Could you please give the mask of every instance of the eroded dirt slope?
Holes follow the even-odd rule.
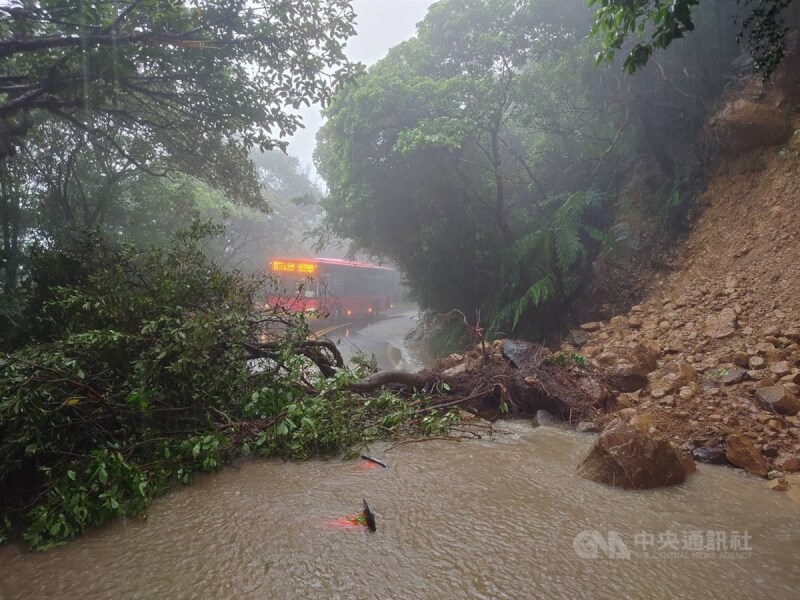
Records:
[[[772,487],[786,488],[786,477],[800,484],[800,478],[789,474],[800,471],[800,294],[800,133],[795,133],[784,145],[767,147],[721,161],[702,196],[703,209],[685,243],[676,254],[681,259],[672,273],[657,275],[646,301],[609,321],[582,324],[583,335],[573,335],[573,348],[613,375],[622,391],[616,400],[616,413],[636,426],[671,437],[704,462],[734,463],[756,474],[774,479]],[[794,120],[794,129],[800,129],[800,120]]]

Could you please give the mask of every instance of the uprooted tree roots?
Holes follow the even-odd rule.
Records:
[[[438,368],[413,373],[402,371],[381,371],[348,385],[348,389],[359,393],[368,394],[386,386],[398,394],[411,394],[414,390],[425,392],[432,402],[420,411],[425,412],[456,407],[490,421],[495,420],[505,415],[512,417],[534,416],[541,409],[567,422],[574,422],[593,419],[604,407],[611,394],[601,375],[595,373],[578,357],[555,355],[543,346],[514,340],[506,340],[494,344],[490,351],[485,348],[460,356],[446,360]],[[312,359],[323,375],[333,372],[334,366],[341,366],[341,356],[324,341],[316,341],[298,346],[296,351]]]

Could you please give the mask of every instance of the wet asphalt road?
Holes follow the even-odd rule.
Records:
[[[363,353],[368,358],[374,355],[380,370],[396,369],[414,371],[422,369],[425,365],[420,352],[406,342],[405,337],[417,324],[417,307],[405,307],[391,310],[373,321],[352,322],[335,325],[321,323],[316,327],[311,327],[319,337],[330,339],[336,343],[342,353],[345,360],[349,362],[351,358],[359,353]]]

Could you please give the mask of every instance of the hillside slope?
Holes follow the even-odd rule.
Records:
[[[564,348],[581,353],[609,372],[622,390],[611,410],[636,426],[670,436],[703,462],[732,463],[760,476],[770,476],[773,489],[784,489],[793,482],[790,493],[800,498],[800,467],[800,260],[800,131],[800,119],[795,119],[783,145],[763,147],[719,162],[701,198],[702,211],[683,244],[674,255],[681,257],[673,272],[656,276],[644,302],[606,322],[584,323],[581,328],[584,334],[571,337],[582,344]]]

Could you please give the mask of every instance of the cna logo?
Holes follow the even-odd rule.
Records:
[[[631,553],[629,549],[618,532],[609,531],[606,537],[600,531],[594,530],[585,530],[578,533],[573,540],[573,548],[577,556],[583,559],[596,559],[600,558],[630,560],[631,558]]]

